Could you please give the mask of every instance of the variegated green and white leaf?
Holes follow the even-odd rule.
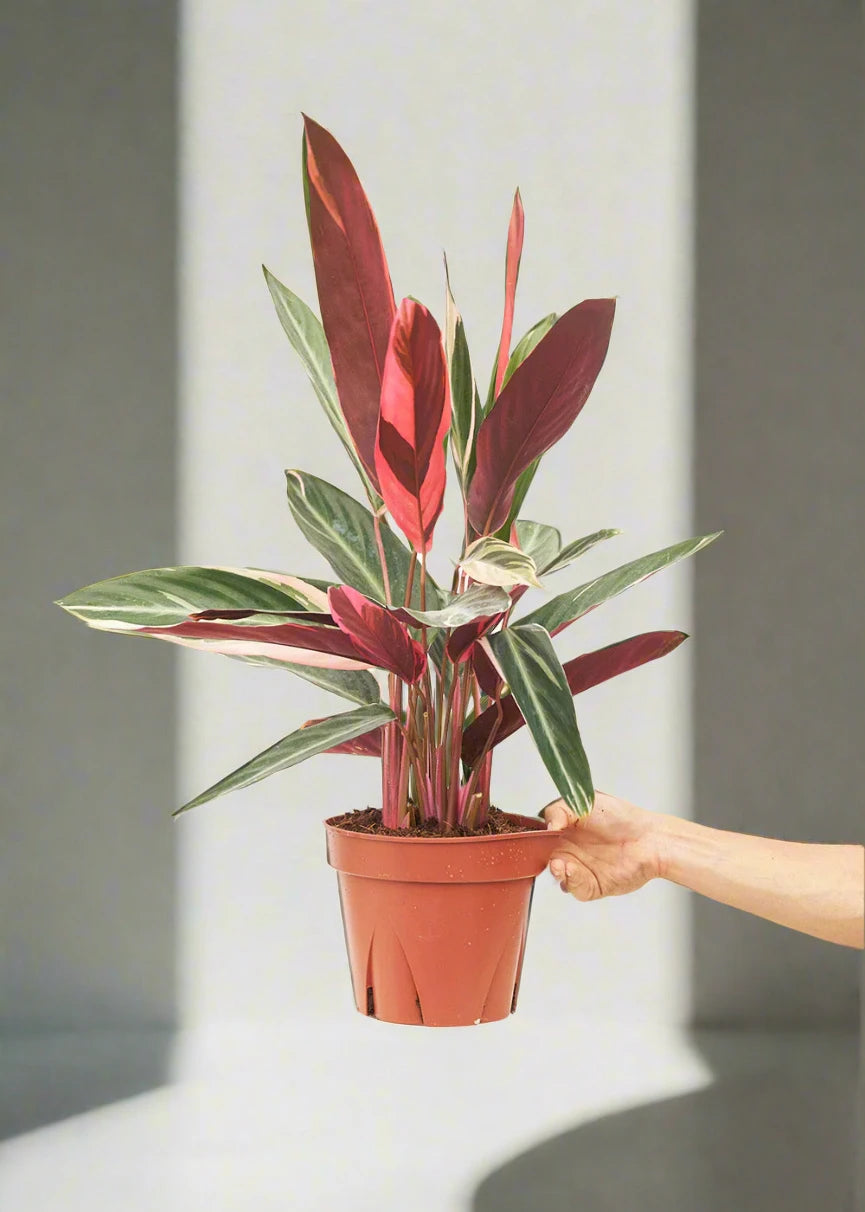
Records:
[[[441,609],[430,611],[421,611],[413,608],[396,612],[409,626],[413,620],[428,627],[441,628],[455,628],[480,618],[499,614],[509,609],[512,601],[504,589],[491,585],[480,584],[469,587],[464,593],[455,596]]]
[[[292,345],[302,361],[314,390],[332,426],[353,462],[371,502],[377,507],[381,499],[373,486],[354,447],[340,407],[331,362],[330,351],[321,322],[306,304],[275,277],[267,268],[263,267],[264,275],[282,327]]]
[[[527,585],[543,588],[538,580],[535,563],[529,555],[503,540],[489,536],[483,536],[468,547],[459,565],[470,578],[483,584],[511,588],[521,585]]]
[[[320,688],[335,694],[347,700],[362,704],[369,704],[381,701],[381,690],[373,675],[364,671],[339,670],[287,663],[262,656],[240,656],[230,653],[223,653],[229,658],[253,665],[258,665],[287,671]]]
[[[591,810],[594,797],[590,768],[580,737],[572,695],[565,673],[554,649],[548,632],[541,626],[521,624],[507,628],[480,642],[491,651],[526,722],[541,757],[560,795],[576,815],[583,816]]]
[[[519,520],[514,523],[520,549],[532,558],[539,572],[545,571],[548,566],[553,563],[561,551],[562,541],[560,532],[553,526],[528,520]]]
[[[296,470],[287,470],[286,474],[288,500],[291,511],[302,533],[330,564],[343,582],[381,603],[385,603],[386,597],[372,513],[348,494],[318,477]],[[411,561],[416,558],[382,521],[381,531],[390,584],[392,603],[401,605],[405,599],[405,592]],[[442,604],[442,593],[429,575],[426,580],[427,605],[437,608]],[[419,576],[415,575],[411,602],[419,604]]]
[[[232,791],[247,787],[275,773],[287,769],[336,745],[353,739],[383,725],[394,718],[393,712],[382,703],[363,707],[332,717],[289,734],[175,811],[175,816]]]
[[[278,572],[217,566],[177,566],[139,571],[104,580],[78,590],[58,600],[56,604],[94,628],[109,631],[133,631],[141,627],[173,626],[184,621],[192,614],[211,609],[235,609],[287,611],[327,610],[327,582],[305,579]]]
[[[692,555],[716,539],[722,531],[681,542],[628,563],[578,587],[553,598],[528,614],[520,621],[520,625],[538,624],[554,635],[581,616],[662,569]]]
[[[560,550],[556,557],[547,564],[539,565],[539,569],[542,574],[549,574],[563,569],[590,550],[599,543],[621,534],[621,530],[613,529],[604,529],[570,543]],[[517,523],[518,528],[521,523]]]
[[[464,324],[455,303],[450,286],[447,263],[445,257],[446,300],[445,346],[450,384],[452,408],[450,433],[452,442],[452,457],[461,483],[465,489],[470,478],[474,440],[478,421],[479,399],[473,375]]]

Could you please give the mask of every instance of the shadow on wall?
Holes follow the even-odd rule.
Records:
[[[14,569],[14,591],[5,595],[0,657],[4,687],[0,739],[3,793],[0,894],[3,941],[0,1022],[2,1041],[2,1132],[10,1135],[161,1084],[167,1075],[166,1032],[175,1017],[175,834],[169,817],[175,794],[175,679],[173,654],[88,631],[51,603],[81,585],[130,570],[171,563],[175,553],[176,345],[175,264],[176,136],[176,15],[174,2],[121,6],[105,0],[14,0],[3,7],[0,47],[4,148],[10,167],[3,192],[4,276],[11,292],[0,360],[6,371],[0,485],[4,569]]]
[[[694,1042],[709,1059],[717,1078],[708,1088],[605,1117],[566,1132],[513,1159],[483,1181],[474,1195],[471,1212],[554,1212],[573,1207],[586,1212],[763,1212],[778,1208],[790,1212],[853,1212],[852,1128],[857,1044],[852,1036],[768,1039],[737,1033],[697,1037]]]
[[[697,62],[695,531],[725,527],[727,534],[695,567],[695,808],[698,819],[717,827],[805,841],[863,842],[865,680],[861,676],[862,563],[850,555],[865,526],[864,342],[865,86],[861,6],[851,0],[794,0],[786,5],[754,4],[752,0],[701,0],[697,5]],[[696,1025],[735,1029],[727,1038],[695,1035],[717,1078],[709,1088],[587,1123],[518,1157],[488,1177],[475,1194],[474,1212],[538,1212],[576,1205],[588,1212],[682,1212],[846,1211],[853,1207],[854,1129],[858,1059],[854,1039],[830,1033],[858,1026],[860,957],[856,952],[818,942],[696,898],[693,907],[693,1012]],[[755,1052],[753,1029],[787,1031],[796,1025],[812,1031],[796,1050],[779,1034]],[[865,1212],[865,1169],[860,1200]]]

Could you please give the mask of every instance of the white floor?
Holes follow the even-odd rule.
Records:
[[[680,1108],[688,1122],[703,1113],[713,1086],[712,1064],[749,1104],[747,1080],[783,1073],[809,1057],[812,1075],[836,1074],[826,1091],[832,1098],[855,1066],[855,1042],[839,1037],[708,1037],[695,1041],[681,1032],[616,1023],[544,1024],[518,1016],[504,1023],[459,1030],[402,1029],[357,1017],[326,1023],[217,1032],[179,1042],[175,1083],[66,1118],[7,1140],[0,1148],[0,1206],[4,1212],[327,1212],[470,1212],[505,1207],[501,1194],[492,1203],[479,1184],[515,1156],[573,1130],[573,1156],[586,1125],[598,1120],[649,1140],[651,1107]],[[553,1190],[567,1180],[546,1144],[536,1156],[549,1156],[548,1175],[539,1185],[532,1164],[507,1181],[506,1191],[531,1190],[532,1210],[564,1206]],[[717,1205],[694,1191],[658,1201],[658,1207],[706,1212]],[[629,1212],[625,1203],[586,1202],[575,1188],[572,1203],[585,1211]],[[47,1049],[33,1040],[17,1049],[19,1075]],[[61,1062],[63,1050],[91,1046],[70,1040],[57,1045],[56,1081],[75,1080]],[[715,1163],[696,1170],[719,1196]],[[626,1138],[621,1148],[623,1168],[638,1157]],[[690,1174],[695,1153],[712,1152],[711,1141],[691,1148],[686,1168]],[[649,1191],[633,1212],[656,1207]],[[581,1164],[589,1193],[591,1156]]]

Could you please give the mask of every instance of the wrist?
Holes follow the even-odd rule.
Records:
[[[681,855],[690,835],[701,827],[694,822],[670,815],[653,813],[649,831],[650,839],[651,861],[655,877],[677,883],[681,881]]]

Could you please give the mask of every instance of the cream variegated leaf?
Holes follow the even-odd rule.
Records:
[[[184,621],[193,614],[208,610],[318,611],[327,608],[327,582],[296,577],[288,574],[257,569],[216,566],[175,566],[139,571],[104,580],[75,591],[58,600],[57,604],[95,629],[122,632],[147,627],[171,626]]]
[[[511,588],[524,585],[543,588],[538,579],[536,564],[529,555],[515,546],[500,539],[485,535],[470,545],[460,561],[459,567],[472,579],[483,584]]]

